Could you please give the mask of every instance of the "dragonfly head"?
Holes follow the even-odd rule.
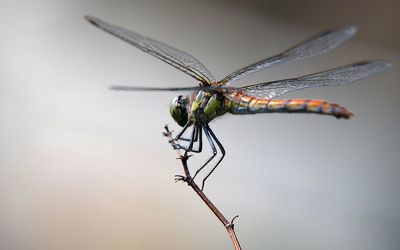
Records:
[[[181,96],[174,97],[170,105],[170,113],[173,119],[182,127],[186,125],[188,121],[188,107],[189,97],[180,95]]]

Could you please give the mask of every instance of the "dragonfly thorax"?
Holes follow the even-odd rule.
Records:
[[[184,96],[181,95],[174,97],[170,105],[170,114],[175,121],[182,127],[186,125],[188,121],[188,112],[189,106],[188,108],[189,100],[189,96]]]
[[[226,111],[224,108],[224,99],[225,99],[224,95],[217,93],[212,93],[203,91],[199,91],[196,96],[193,96],[193,100],[191,103],[189,118],[190,116],[192,118],[195,125],[203,124],[208,123],[215,118],[224,114]]]

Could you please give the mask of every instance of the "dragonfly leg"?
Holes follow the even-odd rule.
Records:
[[[195,138],[194,137],[194,142],[197,142],[198,140],[198,145],[197,149],[194,149],[192,148],[191,152],[198,153],[202,152],[202,128],[200,126],[196,126],[198,127],[195,127],[196,131]]]
[[[184,138],[178,138],[178,140],[182,140],[184,139],[184,141],[189,141],[189,145],[187,146],[183,146],[179,143],[178,142],[175,146],[176,149],[180,149],[185,150],[185,154],[192,151],[193,145],[195,141],[196,137],[196,127],[193,127],[190,138],[188,139]],[[175,138],[174,140],[176,140]]]
[[[207,123],[205,126],[206,129],[212,137],[213,139],[217,144],[222,154],[222,155],[219,159],[215,165],[212,169],[203,180],[201,190],[203,190],[205,183],[205,182],[207,179],[213,172],[221,162],[225,156],[225,150],[224,148]],[[215,145],[214,146],[215,148]]]
[[[183,128],[173,140],[177,141],[178,140],[190,141],[190,139],[186,138],[181,138],[182,136],[190,125],[192,124],[188,123],[183,127]]]
[[[206,125],[202,125],[202,129],[204,130],[204,134],[205,134],[208,141],[212,149],[213,153],[211,157],[197,170],[192,179],[194,179],[202,169],[210,163],[216,155],[217,154],[217,150],[213,141],[212,137],[209,132]],[[202,190],[204,186],[204,182],[203,180],[203,185]]]
[[[171,140],[176,141],[180,141],[178,140],[190,142],[191,138],[190,139],[188,138],[182,138],[183,135],[187,129],[190,125],[190,123],[187,123],[174,139]],[[178,143],[177,142],[176,148],[178,149],[182,149],[187,150],[187,147],[185,147],[181,145]]]
[[[202,152],[202,132],[201,127],[197,126],[195,126],[192,131],[192,133],[190,139],[184,139],[188,141],[189,141],[189,146],[182,146],[181,144],[177,144],[176,147],[176,148],[186,150],[184,151],[188,151],[184,153],[191,152],[198,153]],[[195,143],[198,142],[197,147],[197,149],[194,149],[194,143]],[[182,139],[181,137],[180,139]]]

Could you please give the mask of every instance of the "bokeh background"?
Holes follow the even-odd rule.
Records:
[[[187,186],[173,181],[173,175],[181,173],[180,165],[167,142],[161,135],[164,123],[178,129],[169,116],[168,105],[175,93],[121,93],[108,90],[109,84],[126,84],[140,86],[192,86],[196,84],[191,78],[131,46],[95,28],[83,20],[83,15],[90,14],[165,42],[192,54],[205,64],[219,79],[242,66],[275,54],[323,29],[357,23],[361,29],[356,37],[331,53],[274,68],[242,79],[242,84],[259,82],[302,75],[365,59],[389,59],[394,65],[390,71],[344,87],[311,89],[289,95],[295,97],[321,98],[340,103],[353,111],[357,115],[349,121],[324,116],[297,114],[270,114],[251,116],[226,116],[210,124],[227,150],[227,157],[208,182],[205,191],[227,217],[240,216],[235,222],[238,236],[244,249],[384,249],[391,250],[400,249],[400,125],[400,73],[399,2],[387,0],[376,1],[258,0],[237,1],[147,0],[128,1],[60,0],[0,0],[0,250],[183,249],[231,249],[231,243],[222,225]],[[189,161],[194,170],[204,156],[195,156]]]

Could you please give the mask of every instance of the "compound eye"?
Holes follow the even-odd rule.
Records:
[[[177,107],[181,106],[180,105],[180,100],[181,96],[176,96],[178,97],[174,97],[171,103],[173,103],[171,104]]]
[[[177,97],[177,103],[178,105],[176,106],[180,106],[184,103],[182,101],[183,97],[184,96],[180,95]]]
[[[170,114],[173,118],[179,125],[183,127],[188,121],[188,115],[185,99],[181,94],[180,96],[174,97],[170,105]]]

